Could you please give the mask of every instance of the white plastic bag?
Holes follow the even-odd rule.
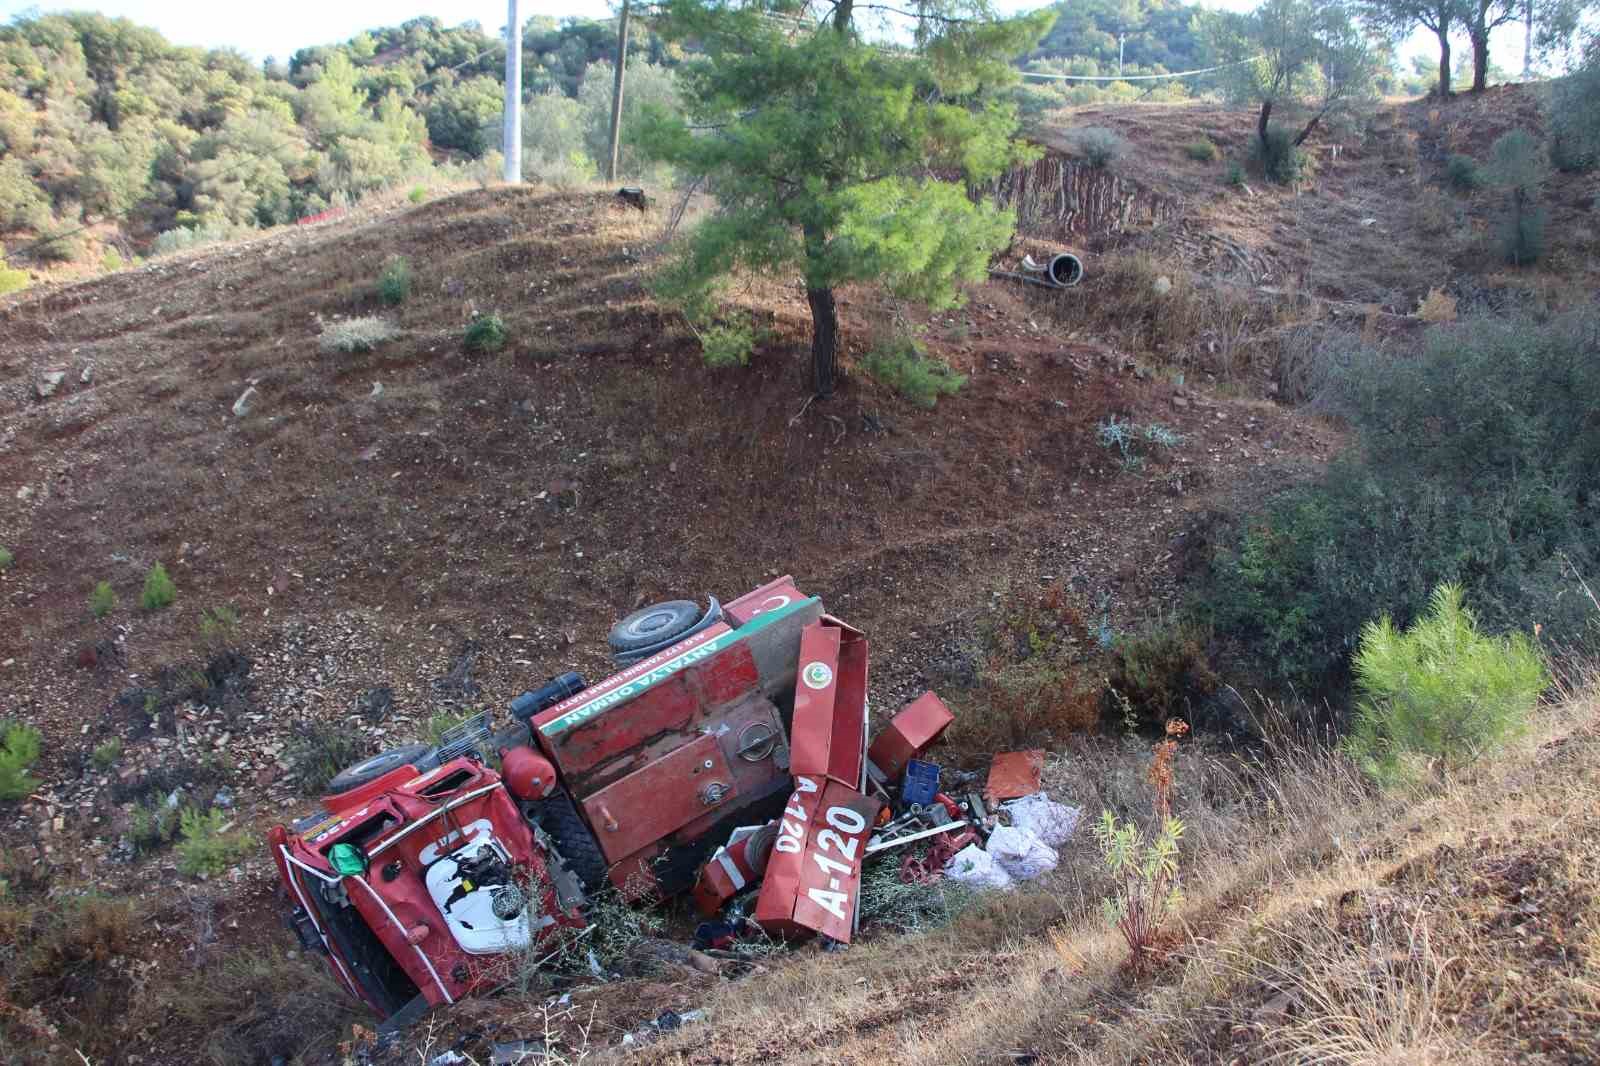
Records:
[[[1009,889],[1013,884],[1012,878],[996,861],[994,857],[976,844],[970,844],[952,857],[943,868],[944,876],[952,881],[978,888]]]
[[[1054,849],[1044,843],[1030,830],[1015,826],[1000,826],[991,833],[986,848],[1003,870],[1015,880],[1031,880],[1056,867],[1060,857]]]
[[[1012,825],[1031,831],[1042,843],[1057,849],[1071,838],[1081,817],[1081,809],[1050,800],[1045,792],[1041,792],[1003,804],[1001,809],[1009,814]]]

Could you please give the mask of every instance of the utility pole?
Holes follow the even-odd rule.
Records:
[[[520,184],[522,179],[521,83],[522,79],[522,26],[518,8],[520,0],[508,0],[507,49],[505,76],[503,147],[504,153],[503,180],[510,184]]]
[[[609,156],[607,180],[613,183],[617,180],[620,146],[620,135],[630,14],[630,0],[623,0],[620,16],[610,129]]]
[[[1524,82],[1531,81],[1533,74],[1534,7],[1534,0],[1525,0],[1525,40],[1524,61],[1522,75]]]

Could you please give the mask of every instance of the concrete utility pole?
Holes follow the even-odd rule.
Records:
[[[630,13],[630,0],[623,0],[619,23],[617,55],[614,78],[614,93],[611,113],[609,155],[607,182],[615,182],[617,178],[620,144],[620,134]]]
[[[1534,11],[1534,0],[1525,0],[1525,44],[1522,77],[1525,82],[1532,80],[1533,72]]]
[[[522,176],[521,84],[522,78],[522,29],[517,0],[508,0],[507,51],[505,70],[505,88],[503,146],[504,151],[503,180],[511,184],[521,184]]]

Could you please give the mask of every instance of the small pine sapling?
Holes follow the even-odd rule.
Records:
[[[215,876],[241,860],[252,851],[255,845],[248,833],[227,831],[229,824],[223,812],[215,809],[204,812],[190,806],[182,811],[180,817],[180,838],[176,846],[179,869],[189,876]]]
[[[1415,778],[1420,764],[1430,764],[1439,778],[1462,768],[1503,745],[1525,729],[1528,716],[1550,679],[1540,651],[1521,633],[1498,639],[1478,633],[1474,616],[1465,606],[1461,586],[1445,583],[1434,590],[1428,613],[1402,633],[1386,615],[1364,627],[1353,666],[1361,702],[1345,748],[1363,769],[1382,785],[1403,784]]]
[[[117,601],[116,594],[108,581],[100,581],[94,588],[90,596],[89,603],[91,612],[96,619],[104,618],[115,609]]]
[[[8,723],[0,735],[0,793],[0,801],[15,801],[27,796],[38,787],[39,782],[27,772],[40,755],[41,734],[37,729],[21,723]]]
[[[141,607],[146,611],[152,612],[169,606],[176,598],[176,586],[161,563],[157,561],[148,572],[141,595]]]
[[[489,353],[501,350],[507,339],[507,331],[503,320],[498,314],[479,315],[470,323],[464,335],[464,347],[468,352],[479,353]]]

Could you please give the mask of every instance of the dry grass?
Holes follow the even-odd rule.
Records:
[[[325,353],[349,354],[370,352],[376,349],[379,345],[400,335],[401,331],[393,322],[374,316],[361,316],[330,323],[324,328],[319,341],[320,350]]]
[[[1051,303],[1050,314],[1062,328],[1113,340],[1126,349],[1150,355],[1165,367],[1197,380],[1201,374],[1229,383],[1271,366],[1271,331],[1284,320],[1284,312],[1278,301],[1253,297],[1246,289],[1209,283],[1180,262],[1166,260],[1148,251],[1122,251],[1099,258],[1083,284],[1060,294]]]
[[[1057,872],[1013,895],[986,898],[953,926],[925,936],[870,940],[843,955],[803,954],[770,976],[724,989],[710,1000],[711,1025],[658,1044],[656,1062],[903,1062],[979,1066],[1030,1053],[1049,1063],[1216,1062],[1471,1064],[1513,1060],[1546,1049],[1556,1057],[1528,1061],[1590,1061],[1600,1047],[1593,1022],[1600,1014],[1600,915],[1591,886],[1600,874],[1600,737],[1597,698],[1588,692],[1553,710],[1526,746],[1439,791],[1405,796],[1375,795],[1341,758],[1284,738],[1261,760],[1236,760],[1185,750],[1177,766],[1177,813],[1192,827],[1184,851],[1185,934],[1152,978],[1137,981],[1125,969],[1125,948],[1096,912],[1105,877],[1087,839],[1068,844]],[[1052,795],[1093,808],[1096,803],[1146,817],[1142,745],[1114,756],[1068,753],[1046,768]]]
[[[366,1011],[353,1002],[324,967],[287,959],[282,951],[250,951],[231,954],[197,970],[160,1000],[168,1004],[175,1030],[196,1036],[200,1062],[221,1066],[277,1060],[308,1063],[331,1061],[337,1042],[352,1023],[370,1021]]]

